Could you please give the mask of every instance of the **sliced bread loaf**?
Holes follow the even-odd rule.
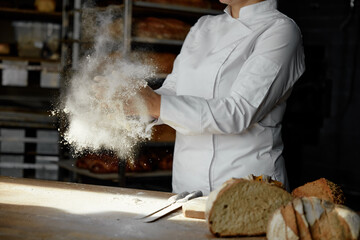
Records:
[[[284,239],[317,240],[329,239],[346,240],[357,240],[360,236],[360,218],[358,214],[350,209],[342,205],[335,204],[331,202],[314,197],[305,197],[301,198],[296,198],[285,207],[283,207],[275,211],[269,221],[267,229],[267,239],[270,240]],[[293,213],[295,213],[296,219],[296,223],[294,228]]]
[[[262,235],[266,233],[266,228],[268,220],[272,213],[281,206],[286,204],[293,199],[290,193],[280,187],[266,182],[243,179],[231,179],[224,183],[222,187],[210,193],[207,201],[205,214],[211,234],[212,233],[217,236],[225,237],[226,236],[247,236]]]

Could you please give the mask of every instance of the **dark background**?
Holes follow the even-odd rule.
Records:
[[[324,177],[342,186],[350,205],[359,210],[360,196],[360,122],[359,45],[360,24],[359,11],[360,1],[354,0],[354,7],[350,6],[351,1],[327,0],[279,0],[279,10],[295,20],[302,32],[306,59],[306,71],[297,84],[289,100],[287,111],[284,118],[283,135],[285,146],[284,154],[286,161],[291,187],[296,187],[306,182],[311,181]]]

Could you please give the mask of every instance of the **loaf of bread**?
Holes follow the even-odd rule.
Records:
[[[243,178],[249,180],[264,182],[267,183],[271,185],[275,185],[279,187],[284,188],[283,184],[282,183],[282,182],[277,181],[273,179],[269,176],[268,175],[264,175],[256,176],[252,174],[249,175]]]
[[[302,198],[296,198],[285,206],[281,207],[274,212],[268,223],[267,230],[267,239],[270,240],[284,239],[291,240],[322,240],[326,239],[347,240],[355,240],[359,239],[360,233],[360,218],[358,214],[347,207],[314,197],[304,197]]]
[[[128,60],[135,62],[140,62],[140,63],[153,66],[156,73],[167,73],[167,74],[172,72],[173,64],[175,60],[176,56],[176,54],[167,52],[163,52],[143,51],[132,51],[130,55],[129,57],[128,55]],[[118,60],[123,59],[123,54],[120,52],[113,52],[113,53],[109,55],[109,57],[108,61],[111,62],[115,62]]]
[[[295,197],[316,197],[338,204],[344,204],[345,200],[345,198],[343,192],[340,187],[336,184],[324,178],[321,178],[317,180],[312,182],[307,183],[304,185],[297,188],[292,191],[292,195]]]
[[[183,40],[186,36],[190,29],[191,25],[177,19],[167,18],[145,17],[147,18],[138,18],[133,21],[133,35],[138,37],[153,38],[160,39],[164,39]]]
[[[162,154],[161,158],[158,159],[158,169],[161,170],[172,170],[173,162],[173,155],[172,153],[168,153],[166,154]]]
[[[41,12],[54,12],[56,7],[56,1],[54,0],[35,0],[34,4],[36,9]]]
[[[97,173],[117,173],[118,171],[118,167],[119,159],[116,157],[111,155],[103,154],[88,154],[77,159],[76,163],[76,167],[89,170],[90,172]]]
[[[176,56],[176,54],[165,52],[152,52],[148,51],[146,52],[138,53],[138,56],[142,56],[141,58],[143,63],[151,65],[155,67],[155,71],[158,73],[167,73],[167,74],[172,72],[173,64],[175,60]]]
[[[117,173],[118,171],[118,159],[110,157],[106,157],[106,158],[99,159],[95,159],[92,163],[91,167],[89,169],[90,172],[97,173]]]
[[[140,154],[139,156],[132,160],[128,160],[127,163],[126,168],[126,172],[145,172],[152,171],[153,169],[153,162],[154,160],[145,153],[146,154]]]
[[[210,193],[208,197],[205,214],[211,234],[212,233],[217,236],[225,237],[230,236],[248,236],[261,235],[265,234],[268,221],[273,212],[281,206],[286,204],[293,199],[290,193],[274,184],[270,184],[264,181],[258,181],[243,179],[231,179],[224,183],[222,187]]]
[[[79,158],[78,158],[75,163],[75,166],[78,168],[85,169],[89,169],[90,165],[91,166],[93,159],[89,157],[83,156]]]
[[[105,174],[108,173],[117,173],[119,169],[119,160],[116,156],[109,154],[88,154],[78,158],[75,164],[78,168],[86,169],[93,173]],[[144,153],[131,160],[127,160],[126,165],[126,172],[145,172],[153,170],[155,165],[155,159],[147,153]]]
[[[6,55],[10,54],[10,45],[5,43],[0,43],[0,55]]]

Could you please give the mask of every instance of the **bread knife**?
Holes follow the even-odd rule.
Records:
[[[157,208],[157,209],[145,214],[146,215],[142,214],[135,216],[135,219],[142,219],[154,214],[171,205],[176,202],[176,201],[181,199],[189,195],[189,192],[186,191],[172,196],[168,199],[167,203],[159,208]]]
[[[194,198],[200,197],[203,195],[201,191],[194,191],[187,195],[183,198],[178,200],[174,203],[167,207],[144,219],[143,218],[143,222],[150,223],[148,222],[153,222],[162,217],[179,208],[182,207],[183,204],[190,200]]]

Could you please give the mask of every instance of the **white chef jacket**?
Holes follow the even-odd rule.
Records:
[[[173,192],[200,190],[206,195],[231,177],[242,177],[252,174],[258,175],[266,174],[288,186],[284,160],[282,156],[283,145],[281,137],[281,122],[285,109],[287,99],[294,84],[305,70],[301,33],[296,24],[288,17],[276,10],[276,0],[268,0],[241,8],[238,20],[233,18],[228,6],[220,16],[202,16],[191,29],[185,40],[180,53],[175,60],[172,73],[166,78],[163,85],[157,92],[162,95],[159,122],[163,122],[176,130],[173,169]]]

